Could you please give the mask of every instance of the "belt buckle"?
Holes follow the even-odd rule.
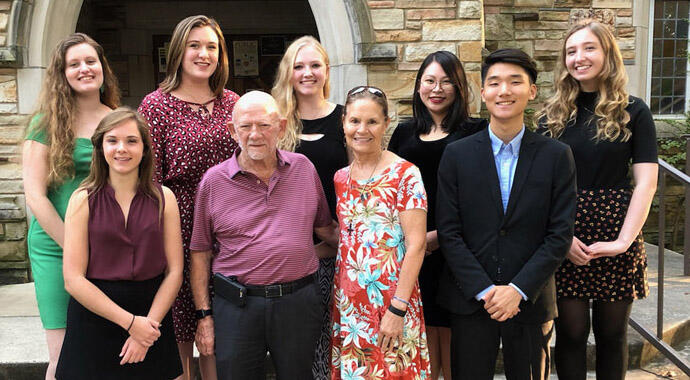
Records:
[[[265,297],[268,298],[273,298],[282,297],[283,295],[283,291],[282,286],[283,285],[280,284],[276,285],[269,285],[265,287]]]

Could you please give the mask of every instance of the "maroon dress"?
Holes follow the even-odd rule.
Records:
[[[175,195],[179,205],[184,253],[184,269],[183,284],[173,306],[173,312],[175,335],[178,342],[193,342],[196,329],[195,308],[192,297],[190,283],[190,268],[189,243],[191,238],[196,188],[204,173],[211,167],[228,159],[234,152],[237,145],[230,135],[228,123],[231,121],[233,108],[239,96],[231,91],[227,90],[213,102],[212,114],[193,110],[188,103],[158,89],[145,97],[137,110],[148,120],[156,164],[154,178],[158,182],[170,188]]]

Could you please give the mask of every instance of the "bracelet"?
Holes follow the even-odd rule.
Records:
[[[395,307],[391,304],[390,304],[388,308],[388,312],[389,311],[395,315],[400,317],[404,317],[406,314],[406,310],[402,310]]]
[[[396,300],[403,303],[408,307],[410,306],[410,303],[407,301],[399,297],[395,296],[393,296],[392,299]]]
[[[133,316],[129,326],[126,330],[128,333],[133,325],[135,319],[135,315],[133,314],[132,314]]]

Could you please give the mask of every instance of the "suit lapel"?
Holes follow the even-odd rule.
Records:
[[[515,205],[518,201],[521,191],[530,171],[536,151],[536,147],[534,137],[534,133],[526,129],[521,144],[518,160],[508,203],[507,208],[505,222],[515,209]]]
[[[485,183],[484,189],[488,190],[492,196],[494,205],[501,218],[503,218],[504,214],[497,171],[494,157],[491,146],[491,142],[488,133],[488,128],[485,128],[483,132],[477,135],[476,142],[477,155],[479,158],[479,166],[481,170],[480,176],[484,179]]]

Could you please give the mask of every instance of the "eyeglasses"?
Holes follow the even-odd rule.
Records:
[[[439,85],[441,89],[445,90],[449,90],[453,88],[454,88],[454,86],[453,82],[447,79],[446,80],[438,81],[429,78],[422,80],[420,83],[421,86],[428,90],[430,90],[435,89]]]
[[[380,89],[376,87],[370,86],[359,86],[352,89],[347,93],[347,97],[350,97],[363,92],[366,91],[378,97],[386,98],[385,93]]]

